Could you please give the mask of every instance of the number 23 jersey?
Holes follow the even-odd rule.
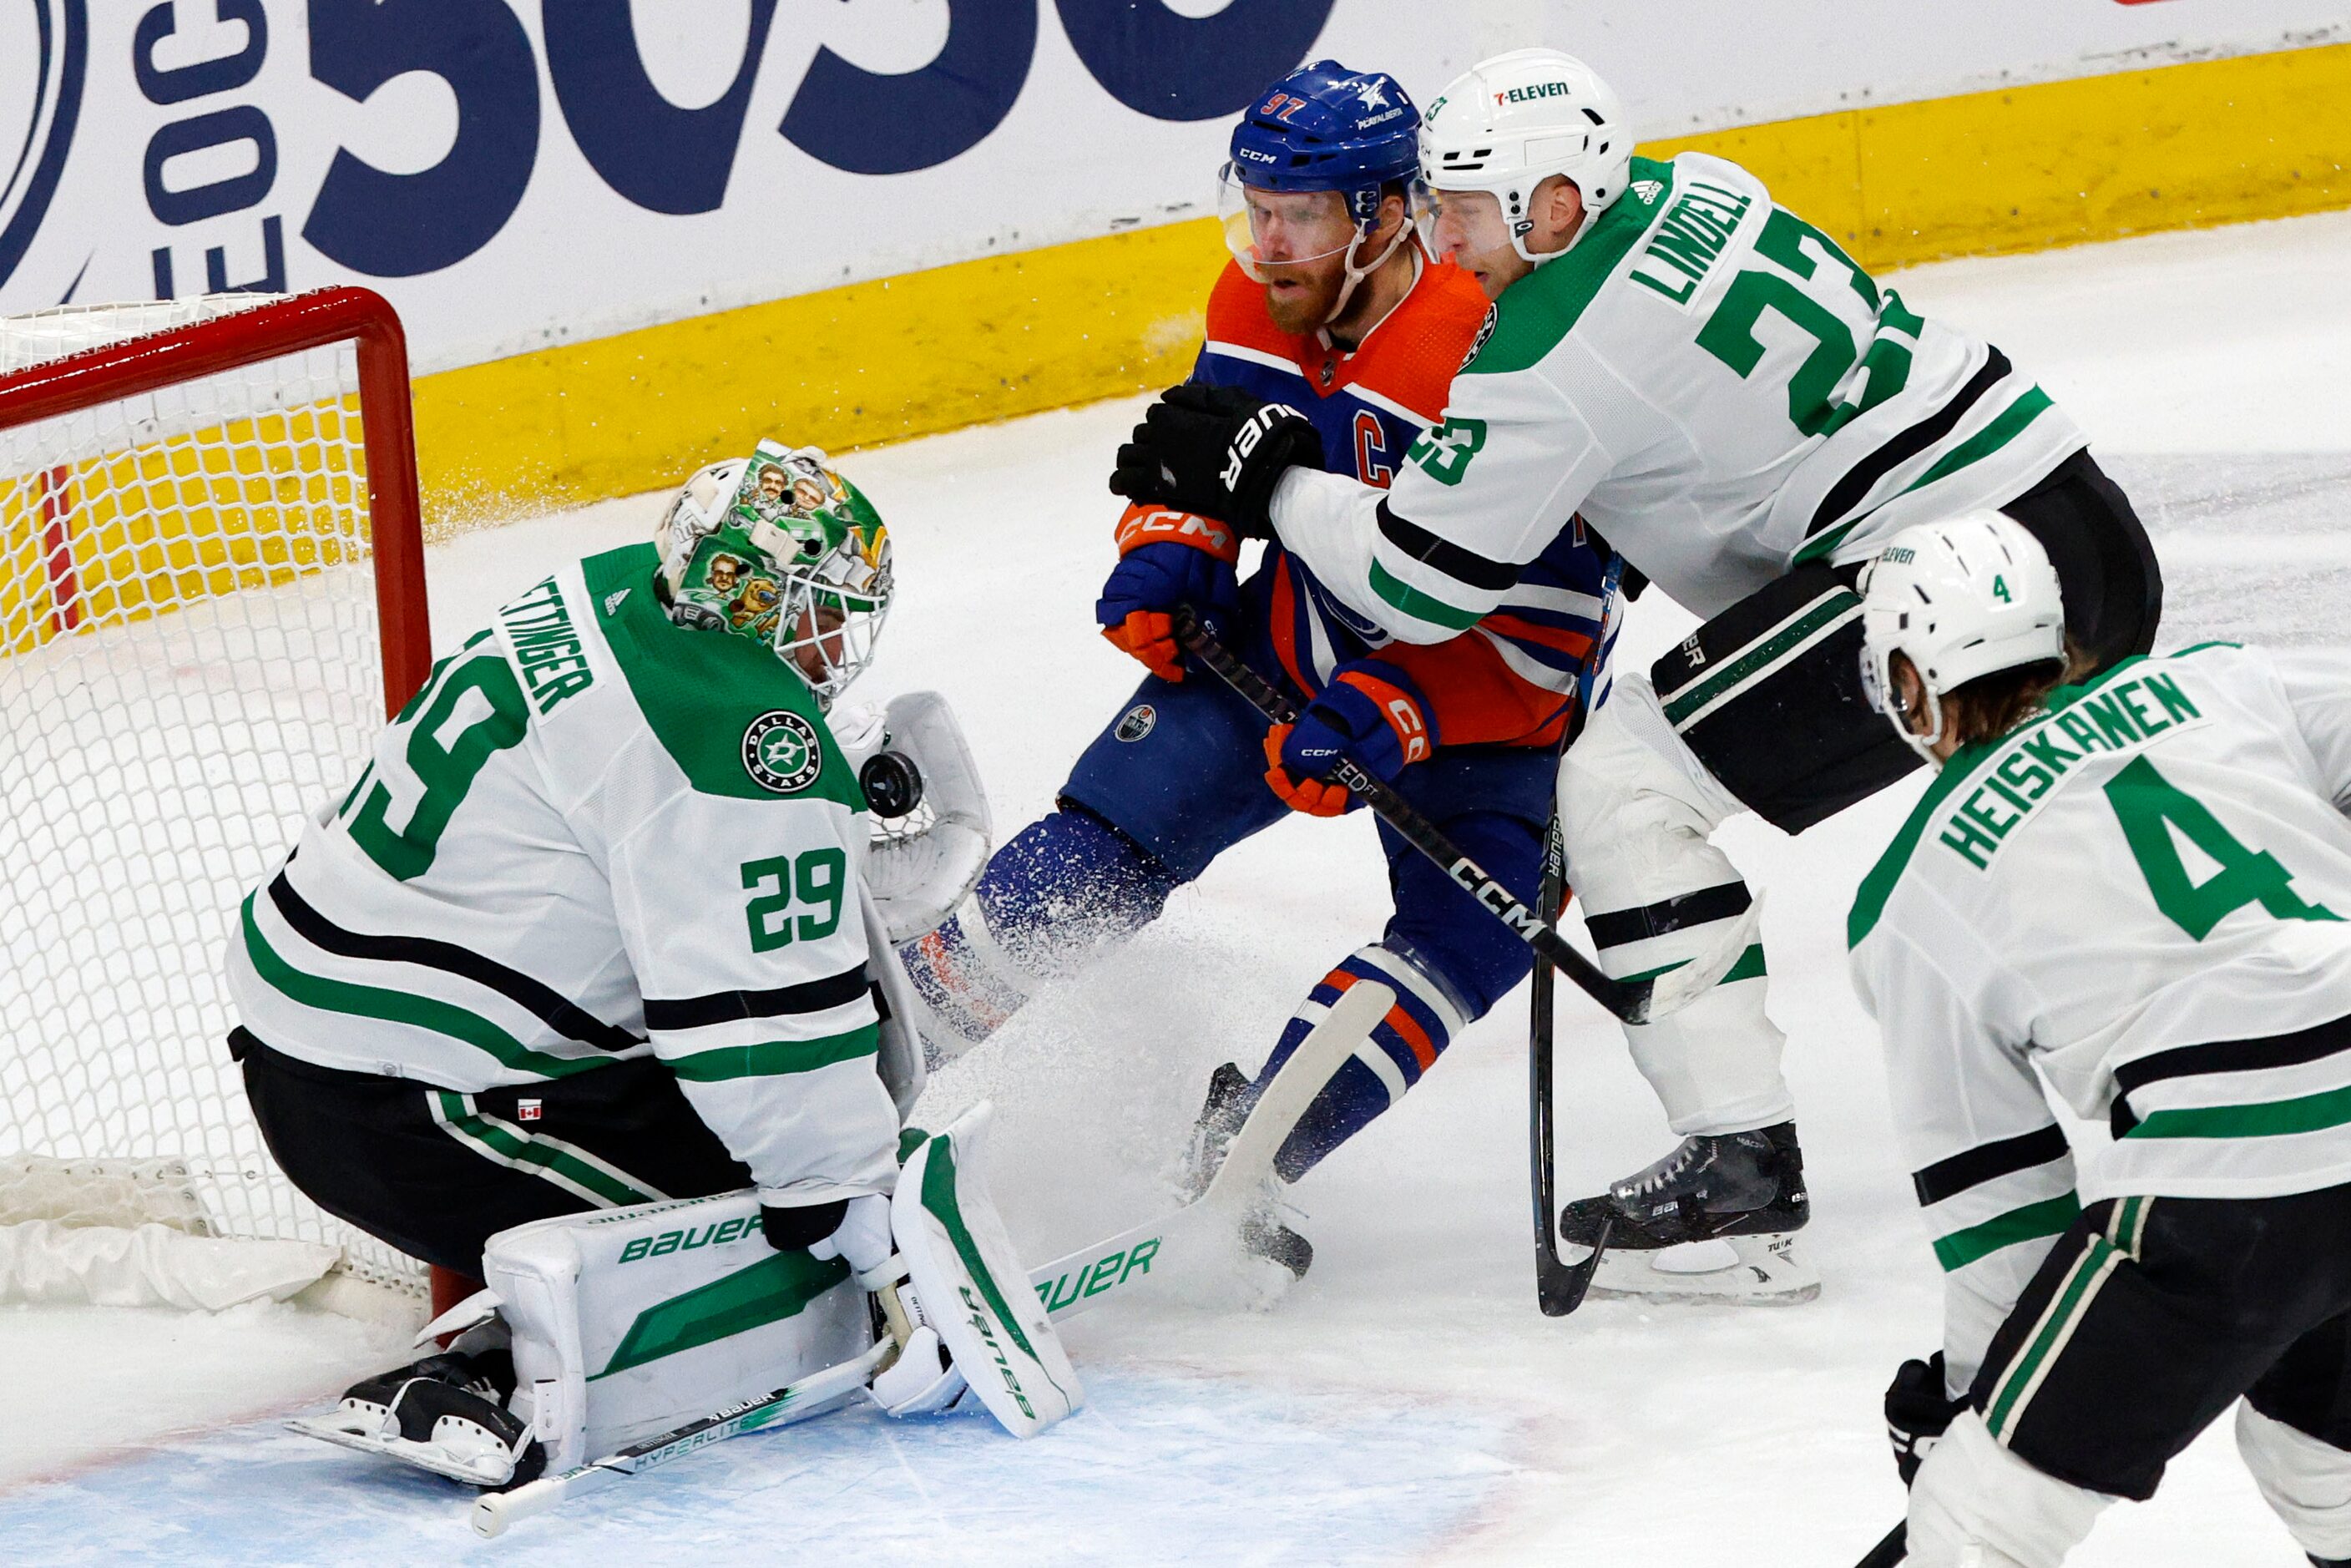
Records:
[[[1285,477],[1273,513],[1279,534],[1364,612],[1411,642],[1435,641],[1473,622],[1578,513],[1664,591],[1700,616],[1713,616],[1802,561],[1862,559],[1901,527],[2013,498],[2085,442],[2080,431],[1994,347],[1916,313],[1857,267],[1831,236],[1776,204],[1755,176],[1719,158],[1687,152],[1667,162],[1635,158],[1628,188],[1570,251],[1505,289],[1471,358],[1453,382],[1443,423],[1410,449],[1372,529],[1342,528],[1335,512],[1369,510],[1378,498],[1310,475]]]
[[[804,684],[763,646],[743,638],[673,625],[655,597],[655,552],[649,544],[611,551],[565,568],[500,610],[492,624],[444,661],[381,737],[357,784],[320,808],[283,867],[248,896],[229,956],[231,989],[245,1027],[273,1050],[327,1067],[415,1080],[469,1117],[466,1093],[563,1077],[650,1052],[671,1068],[698,1115],[746,1165],[768,1201],[799,1205],[891,1186],[898,1118],[877,1069],[878,1016],[869,989],[859,880],[868,832],[862,793]]]

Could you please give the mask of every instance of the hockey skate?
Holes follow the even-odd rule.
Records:
[[[1562,1210],[1559,1223],[1562,1241],[1582,1251],[1568,1261],[1581,1262],[1605,1232],[1604,1248],[1591,1284],[1593,1294],[1656,1300],[1707,1299],[1761,1304],[1789,1304],[1812,1300],[1819,1291],[1819,1276],[1794,1239],[1810,1217],[1795,1128],[1790,1122],[1752,1132],[1689,1137],[1666,1159],[1613,1186],[1606,1194],[1573,1201]]]
[[[1205,1194],[1254,1103],[1250,1082],[1234,1062],[1226,1062],[1215,1070],[1186,1153],[1181,1186],[1188,1201]],[[1280,1201],[1281,1182],[1269,1171],[1261,1201],[1252,1203],[1241,1220],[1238,1236],[1245,1252],[1280,1265],[1295,1279],[1302,1279],[1312,1262],[1313,1249],[1310,1242],[1284,1221],[1296,1213]]]
[[[352,1385],[334,1411],[288,1422],[294,1430],[347,1448],[387,1458],[486,1490],[501,1490],[533,1479],[544,1469],[546,1455],[528,1423],[505,1406],[515,1384],[510,1354],[500,1347],[475,1353],[444,1352]]]

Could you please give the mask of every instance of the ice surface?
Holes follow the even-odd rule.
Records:
[[[148,1314],[0,1314],[0,1540],[24,1562],[624,1559],[649,1566],[726,1553],[904,1562],[1541,1563],[1633,1568],[1722,1560],[1746,1568],[1852,1562],[1901,1511],[1877,1405],[1895,1364],[1935,1343],[1940,1288],[1889,1135],[1875,1039],[1844,977],[1840,930],[1851,888],[1916,791],[1913,782],[1795,841],[1747,821],[1724,841],[1768,898],[1767,939],[1814,1192],[1822,1299],[1796,1309],[1690,1308],[1597,1301],[1563,1322],[1536,1313],[1528,1263],[1522,1002],[1470,1029],[1414,1095],[1298,1188],[1319,1261],[1271,1310],[1138,1301],[1068,1326],[1094,1406],[1024,1448],[970,1417],[898,1427],[856,1413],[718,1448],[488,1544],[471,1541],[458,1494],[255,1424],[388,1358],[351,1326],[278,1308],[190,1326]],[[2222,634],[2307,644],[2343,642],[2351,531],[2351,214],[1917,269],[1896,279],[1907,301],[1990,335],[2073,410],[2150,523],[2169,577],[2168,646]],[[1019,1242],[1040,1259],[1151,1212],[1214,1062],[1259,1061],[1301,992],[1382,923],[1385,890],[1368,821],[1287,822],[1228,855],[1129,949],[1041,1001],[935,1082],[920,1114],[933,1124],[983,1092],[998,1103],[995,1187]],[[1090,605],[1109,559],[1104,460],[1141,405],[1128,401],[862,454],[847,465],[893,524],[904,595],[861,701],[933,685],[963,716],[1006,835],[1046,808],[1071,759],[1133,686],[1134,668],[1093,636]],[[2273,1568],[2296,1558],[2216,1428],[2179,1460],[2156,1500],[2111,1511],[2075,1562]],[[649,530],[659,504],[643,497],[455,539],[432,556],[434,625],[450,643],[557,561]],[[1661,1152],[1664,1124],[1605,1019],[1562,1000],[1562,1186],[1584,1191]],[[1642,662],[1687,628],[1654,596],[1637,607],[1625,652]]]

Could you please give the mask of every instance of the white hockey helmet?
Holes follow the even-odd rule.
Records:
[[[1860,579],[1865,643],[1862,675],[1869,700],[1913,748],[1932,764],[1931,747],[1943,737],[1942,695],[1989,674],[2065,660],[2065,629],[2059,580],[2042,545],[2022,524],[1989,509],[1903,529],[1865,568]],[[1922,736],[1912,729],[1898,704],[1889,662],[1897,650],[1906,656],[1924,684],[1930,728]]]
[[[1537,266],[1570,249],[1627,187],[1634,139],[1617,95],[1584,63],[1557,49],[1531,47],[1493,57],[1453,79],[1428,107],[1420,133],[1420,172],[1423,183],[1437,191],[1485,191],[1496,195],[1520,256]],[[1534,253],[1525,246],[1533,223],[1529,214],[1537,185],[1555,173],[1575,183],[1584,207],[1583,222],[1560,252]]]

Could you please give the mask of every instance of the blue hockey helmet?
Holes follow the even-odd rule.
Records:
[[[1336,319],[1362,278],[1394,254],[1412,225],[1405,222],[1376,256],[1363,260],[1359,249],[1377,228],[1384,189],[1400,182],[1406,187],[1408,218],[1419,172],[1417,135],[1422,117],[1400,84],[1385,73],[1353,71],[1326,58],[1297,68],[1260,94],[1232,133],[1229,159],[1220,172],[1219,215],[1228,249],[1250,278],[1264,283],[1263,267],[1309,264],[1343,254],[1345,277],[1326,320]],[[1332,192],[1342,198],[1341,207],[1303,225],[1273,211],[1284,204],[1273,198]]]
[[[1230,171],[1240,184],[1277,192],[1337,191],[1346,197],[1349,214],[1363,227],[1376,222],[1384,183],[1417,179],[1420,114],[1400,84],[1385,72],[1355,72],[1325,58],[1297,68],[1270,87],[1234,129],[1230,143]]]

